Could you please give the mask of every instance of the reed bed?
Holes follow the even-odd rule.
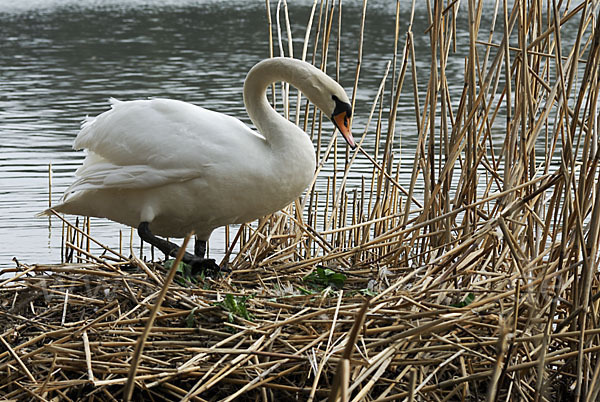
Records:
[[[409,14],[396,11],[397,25],[389,63],[371,107],[368,122],[355,137],[375,144],[373,151],[345,149],[323,132],[322,117],[302,98],[275,86],[270,97],[315,138],[319,163],[314,183],[304,197],[283,211],[229,232],[223,265],[233,270],[220,278],[193,277],[164,263],[147,261],[99,243],[100,254],[88,251],[95,242],[87,224],[75,226],[65,220],[64,263],[55,265],[17,265],[0,284],[0,395],[9,400],[292,400],[465,400],[600,401],[600,280],[599,265],[600,197],[598,133],[600,25],[597,2],[515,1],[496,1],[493,7],[471,0],[428,2],[429,27],[423,32],[413,32],[414,5]],[[332,60],[339,69],[342,1],[314,0],[301,55],[294,55],[286,2],[267,4],[270,51],[306,59],[325,69]],[[418,140],[410,180],[400,180],[396,122],[401,93],[412,89]],[[469,48],[462,77],[447,76],[446,67],[457,46],[456,25],[469,24]],[[419,88],[413,35],[429,36],[430,66],[426,91]],[[348,175],[356,158],[367,158],[374,168],[358,185],[347,189]],[[364,0],[353,94],[361,84],[362,38],[368,6]],[[561,40],[561,27],[569,24],[576,33],[574,40]],[[494,13],[492,26],[481,26],[482,12]],[[318,175],[325,163],[333,164],[333,176]],[[458,79],[464,86],[459,95],[449,89]],[[409,18],[408,30],[400,32],[400,20]],[[502,141],[494,142],[496,132],[502,132]]]

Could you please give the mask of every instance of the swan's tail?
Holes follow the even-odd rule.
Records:
[[[49,216],[53,215],[52,210],[52,208],[49,208],[41,212],[36,214],[35,217],[39,218],[40,217]]]
[[[43,211],[36,214],[35,215],[36,218],[47,216],[51,216],[59,212],[58,208],[60,208],[62,204],[59,204],[46,209],[46,210]]]

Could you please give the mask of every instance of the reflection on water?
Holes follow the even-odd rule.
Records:
[[[236,116],[248,122],[242,103],[241,90],[246,71],[258,61],[268,56],[268,39],[264,2],[198,1],[58,1],[31,1],[14,2],[0,1],[0,141],[0,266],[11,265],[12,256],[28,263],[60,261],[60,224],[53,218],[52,234],[48,229],[48,220],[33,216],[48,206],[48,164],[52,162],[54,202],[72,180],[73,172],[85,155],[70,148],[85,115],[96,115],[107,109],[109,96],[127,100],[150,97],[169,97],[187,101]],[[393,49],[395,2],[381,1],[369,2],[365,36],[365,49],[355,115],[354,131],[358,136],[364,129],[373,98]],[[362,1],[344,2],[341,81],[346,88],[351,88],[356,64],[357,44]],[[406,155],[402,170],[407,173],[412,166],[416,135],[411,81],[407,80],[400,106],[397,132],[403,137],[397,140],[395,155]],[[312,1],[289,3],[296,55],[301,54],[301,42]],[[93,235],[112,246],[118,246],[118,229],[124,230],[125,239],[129,237],[129,229],[104,220],[93,220]],[[427,10],[423,6],[418,10],[414,28],[416,49],[428,60]],[[461,94],[463,62],[467,49],[459,48],[449,61],[450,88]],[[362,173],[370,175],[371,165],[364,159],[358,158],[348,187],[357,186]],[[420,86],[426,85],[429,64],[418,64]],[[214,236],[212,244],[213,255],[222,251],[222,237]],[[372,128],[365,144],[373,148]],[[467,38],[465,23],[457,36]],[[333,174],[329,166],[323,173],[323,177]],[[332,132],[332,126],[327,124],[327,136]]]

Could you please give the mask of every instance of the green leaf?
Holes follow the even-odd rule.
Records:
[[[371,297],[376,296],[378,293],[374,291],[367,288],[363,288],[365,289],[361,289],[360,291],[363,295]]]
[[[175,281],[179,284],[183,286],[190,285],[194,285],[198,283],[198,279],[192,275],[192,266],[184,262],[180,262],[177,268],[177,273],[180,275],[180,279],[175,278]],[[170,270],[174,264],[175,260],[166,260],[163,265],[166,269]],[[204,278],[202,275],[201,279],[203,280]]]
[[[226,294],[224,300],[215,304],[228,311],[228,321],[233,323],[234,319],[234,314],[246,320],[252,321],[253,317],[248,311],[246,305],[246,301],[250,298],[247,296],[234,296],[231,294]]]
[[[464,300],[458,303],[452,304],[449,306],[453,307],[460,308],[468,306],[468,305],[474,301],[475,297],[474,293],[468,293]]]
[[[314,294],[314,292],[302,287],[299,286],[297,287],[300,292],[305,295],[310,295]]]
[[[188,328],[192,328],[196,327],[196,324],[195,313],[198,308],[199,307],[194,307],[187,316],[185,320],[186,325]]]
[[[303,278],[303,281],[313,286],[318,287],[324,288],[329,287],[333,287],[337,289],[341,289],[345,283],[347,278],[344,274],[336,272],[328,268],[318,267],[315,270]]]

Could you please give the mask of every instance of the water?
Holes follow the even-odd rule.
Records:
[[[51,263],[60,261],[61,224],[57,221],[33,216],[48,207],[48,164],[52,164],[53,179],[52,198],[55,203],[72,180],[74,171],[84,158],[84,152],[72,150],[71,145],[85,115],[95,116],[107,109],[109,96],[127,100],[151,97],[168,97],[183,100],[235,116],[248,123],[241,96],[243,81],[247,72],[255,63],[269,56],[265,6],[262,1],[104,1],[2,1],[0,5],[0,240],[0,267],[14,264],[11,260],[14,256],[24,263]],[[364,41],[364,54],[355,115],[354,131],[356,136],[362,134],[374,96],[393,49],[395,3],[381,0],[369,2]],[[408,181],[417,138],[412,95],[411,80],[407,78],[399,112],[397,131],[396,155],[404,155],[401,181]],[[341,82],[350,92],[354,78],[362,1],[344,1]],[[429,35],[423,32],[427,26],[427,10],[423,4],[417,11],[414,29],[417,54],[420,86],[426,85],[429,74]],[[295,44],[295,56],[299,55],[312,1],[290,1],[289,9]],[[118,231],[122,231],[128,245],[129,228],[101,219],[93,219],[93,236],[114,247],[118,247]],[[460,47],[452,56],[447,70],[453,94],[460,94],[463,84],[463,63],[468,47]],[[358,186],[361,174],[370,175],[372,166],[365,158],[358,158],[348,187]],[[223,249],[222,231],[213,236],[211,252],[218,255]],[[468,38],[467,25],[462,23],[458,33],[460,41]],[[373,146],[374,126],[366,141],[367,148]],[[407,4],[403,9],[406,16],[401,32],[405,32],[408,18]],[[326,124],[326,140],[332,132],[331,123]],[[323,171],[323,178],[332,173],[329,166]],[[501,132],[495,140],[500,144]],[[421,103],[425,95],[422,87]]]

